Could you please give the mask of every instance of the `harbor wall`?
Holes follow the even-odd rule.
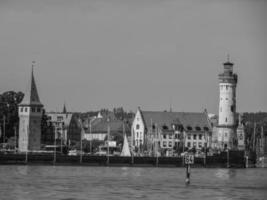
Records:
[[[122,166],[145,167],[185,167],[183,157],[131,157],[111,156],[107,157],[105,156],[79,155],[75,156],[71,156],[59,154],[52,154],[54,153],[47,154],[29,153],[27,154],[0,154],[0,164],[27,164],[31,165],[35,164],[46,165],[74,165],[97,166]],[[209,156],[205,157],[195,157],[192,167],[203,167],[212,168],[216,167],[223,168],[231,167],[238,168],[243,168],[248,167],[247,163],[251,167],[255,166],[256,158],[251,155],[246,159],[244,152],[240,151],[230,151],[229,153],[225,152],[218,155]]]

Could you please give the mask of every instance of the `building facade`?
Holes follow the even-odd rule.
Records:
[[[54,129],[54,137],[58,140],[62,140],[63,144],[67,144],[69,126],[73,115],[72,113],[67,112],[66,107],[64,104],[63,111],[64,112],[49,112],[47,113],[48,119],[48,121],[50,124],[51,122]]]
[[[40,150],[41,148],[41,122],[43,110],[43,106],[41,102],[40,101],[35,81],[34,77],[33,68],[32,69],[30,87],[28,88],[22,101],[19,105],[18,107],[19,113],[19,139],[18,148],[20,152],[33,151]]]
[[[217,129],[218,133],[217,132],[218,136],[217,138],[218,142],[218,148],[222,149],[229,148],[227,149],[232,149],[236,147],[237,143],[236,130],[237,126],[236,121],[236,94],[237,78],[238,80],[237,74],[233,73],[233,66],[234,64],[228,61],[227,62],[222,65],[224,65],[224,69],[223,73],[219,74],[219,117]]]
[[[193,148],[200,149],[204,147],[210,147],[211,143],[211,126],[206,112],[201,113],[179,112],[168,112],[142,111],[139,107],[132,123],[131,134],[132,132],[131,143],[132,150],[139,151],[146,151],[150,155],[155,153],[155,151],[160,152],[164,155],[171,155],[181,147],[185,150],[185,148],[191,149]]]

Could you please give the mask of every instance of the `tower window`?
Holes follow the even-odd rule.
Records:
[[[226,89],[227,91],[229,86],[227,85],[226,85]]]
[[[37,108],[37,112],[41,112],[41,109],[39,108]]]
[[[25,112],[29,111],[27,110],[29,109],[25,108]]]
[[[138,123],[136,126],[137,131],[138,129],[139,131],[140,126]]]
[[[234,112],[234,106],[232,104],[231,108],[231,112]]]
[[[23,107],[21,107],[20,111],[23,112]]]
[[[32,112],[35,112],[35,108],[33,106],[31,109]]]
[[[225,122],[227,122],[227,118],[225,118]]]

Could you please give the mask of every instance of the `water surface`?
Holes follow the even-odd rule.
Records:
[[[149,199],[153,200],[182,199],[203,199],[207,200],[242,199],[263,199],[267,194],[267,169],[212,169],[196,168],[191,170],[191,185],[185,186],[185,169],[181,168],[141,168],[119,167],[93,167],[71,166],[28,166],[2,165],[0,168],[0,198],[4,200],[44,200],[48,199],[65,200],[74,200],[97,199],[95,200],[112,199],[116,200],[125,199]]]

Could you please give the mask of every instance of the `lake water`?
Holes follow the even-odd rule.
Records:
[[[191,185],[185,186],[185,169],[181,168],[142,168],[120,167],[93,167],[71,166],[28,166],[0,165],[0,199],[7,200],[41,200],[54,199],[63,200],[112,199],[116,200],[125,199],[149,199],[153,200],[184,199],[210,199],[214,200],[235,199],[263,199],[267,199],[267,169],[216,169],[194,168],[191,171]]]

